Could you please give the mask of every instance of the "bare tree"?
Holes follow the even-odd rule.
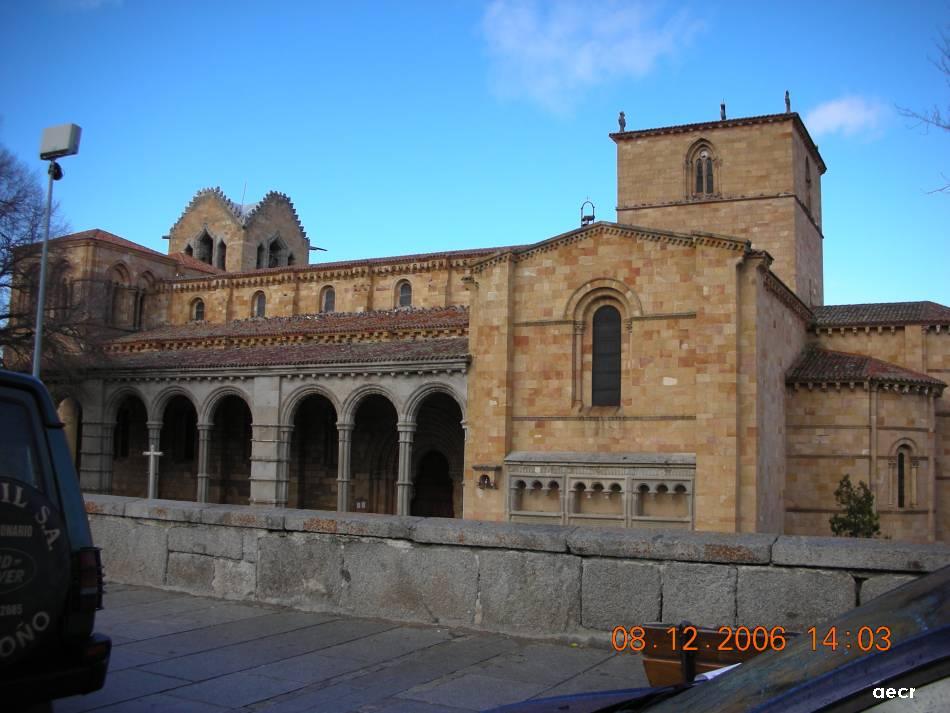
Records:
[[[944,131],[950,131],[950,100],[945,108],[941,108],[939,104],[935,104],[929,109],[922,111],[917,111],[899,107],[898,110],[901,115],[916,121],[921,125],[928,129],[932,127]],[[944,31],[937,45],[938,57],[931,60],[934,65],[943,75],[948,88],[950,88],[950,31]],[[930,192],[950,192],[950,178],[943,174],[945,184],[941,187]]]
[[[0,351],[0,367],[28,371],[32,361],[40,255],[40,242],[44,225],[45,191],[39,177],[5,148],[0,145]],[[71,380],[78,377],[84,366],[98,350],[94,332],[85,315],[86,310],[73,293],[71,275],[66,272],[61,252],[52,244],[48,258],[46,313],[42,348],[44,367],[56,373],[59,379]],[[53,236],[67,232],[69,228],[58,216],[54,205],[50,231]]]

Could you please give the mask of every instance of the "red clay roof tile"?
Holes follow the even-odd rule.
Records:
[[[316,343],[238,347],[219,349],[190,349],[151,351],[110,354],[101,368],[110,369],[189,369],[276,366],[355,364],[382,362],[419,362],[468,358],[468,339],[464,336],[443,339],[405,340],[382,342],[336,343]]]
[[[830,382],[845,383],[852,382],[891,383],[943,387],[945,383],[926,374],[907,369],[894,364],[863,355],[828,350],[812,347],[804,353],[788,372],[786,379],[788,384]]]
[[[867,326],[909,324],[922,324],[941,325],[950,324],[950,308],[931,301],[920,301],[916,302],[873,303],[840,305],[829,305],[812,308],[815,315],[815,326],[820,327],[843,326]]]

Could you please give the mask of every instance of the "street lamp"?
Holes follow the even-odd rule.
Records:
[[[49,160],[48,174],[49,178],[45,216],[45,225],[40,268],[40,280],[38,297],[32,373],[34,377],[39,378],[42,352],[42,339],[46,285],[46,279],[53,182],[62,178],[64,174],[56,159],[78,153],[81,134],[81,128],[74,124],[65,124],[44,129],[41,140],[40,153],[40,160]]]

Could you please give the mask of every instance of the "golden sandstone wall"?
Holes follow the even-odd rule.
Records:
[[[740,121],[701,125],[693,130],[632,132],[632,139],[614,133],[618,148],[618,222],[672,230],[712,232],[751,240],[754,248],[767,250],[776,260],[771,269],[808,304],[823,304],[820,220],[820,157],[808,150],[797,115],[787,114],[770,123],[745,124]],[[692,169],[685,162],[698,141],[708,141],[716,162],[714,194],[710,197],[694,195]]]
[[[162,288],[171,301],[167,321],[172,324],[184,324],[191,320],[195,299],[201,299],[205,305],[205,321],[221,322],[252,317],[253,296],[263,291],[266,303],[265,315],[269,317],[321,312],[321,296],[325,288],[332,287],[335,293],[335,312],[356,312],[393,309],[398,306],[396,286],[407,280],[412,287],[412,306],[421,308],[468,304],[468,293],[463,283],[468,257],[461,255],[455,258],[374,260],[255,271],[248,274],[206,277],[180,281]]]
[[[765,298],[765,256],[745,257],[742,242],[703,240],[641,232],[608,224],[549,240],[541,246],[474,265],[469,336],[473,361],[469,370],[467,475],[480,468],[499,468],[510,451],[696,453],[695,526],[702,530],[773,529],[781,528],[781,488],[784,477],[782,430],[759,446],[758,438],[784,418],[784,373],[804,343],[805,322],[786,305],[793,298],[783,286],[785,301]],[[615,408],[590,405],[591,318],[601,304],[616,305],[623,318],[621,406]],[[505,517],[506,482],[498,491],[476,490],[466,503],[465,517],[497,520]],[[774,384],[761,389],[756,374],[778,375]],[[742,503],[737,488],[740,457],[744,458]],[[761,476],[774,491],[757,499]],[[757,327],[769,323],[766,336],[758,336]],[[773,345],[768,336],[782,332]]]
[[[950,382],[950,330],[946,327],[937,328],[911,324],[905,326],[821,329],[815,339],[824,348],[874,357]],[[934,400],[932,417],[926,415],[930,407],[923,396],[904,395],[897,402],[905,405],[880,412],[880,419],[891,418],[878,423],[908,423],[914,430],[902,433],[915,444],[916,452],[934,461],[935,473],[933,499],[936,503],[936,537],[940,540],[950,539],[950,466],[950,390],[944,390],[943,396]],[[914,537],[920,536],[923,517],[912,518],[913,524],[907,524],[908,517],[900,513],[882,514],[882,527],[893,524],[897,532],[905,532]],[[878,452],[882,458],[888,454],[902,434],[881,430],[882,437],[891,439],[878,442]],[[868,427],[867,402],[861,410],[859,406],[853,416]],[[903,408],[913,412],[900,417],[891,412],[896,408]],[[841,405],[835,399],[828,399],[828,408],[840,409]],[[929,431],[932,423],[933,436]]]
[[[260,243],[268,244],[277,234],[294,257],[294,264],[303,265],[309,261],[309,244],[302,232],[292,207],[287,199],[277,194],[268,194],[244,225],[222,194],[212,190],[200,193],[186,209],[169,233],[169,253],[184,253],[205,232],[211,237],[215,245],[222,239],[227,247],[224,270],[228,272],[248,271],[256,268],[257,248]]]
[[[792,392],[788,414],[788,440],[789,460],[786,499],[785,532],[791,534],[831,534],[829,518],[839,510],[833,494],[842,476],[850,474],[853,484],[862,481],[871,484],[884,533],[896,539],[926,541],[929,537],[929,519],[933,501],[930,489],[931,476],[928,440],[930,417],[930,400],[928,396],[871,390],[860,386],[809,390],[800,386]],[[894,457],[897,444],[911,443],[922,462],[908,473],[906,508],[898,508],[895,487]]]

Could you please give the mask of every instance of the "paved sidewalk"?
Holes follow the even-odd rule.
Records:
[[[311,712],[444,713],[478,710],[534,697],[646,685],[640,658],[629,654],[620,655],[607,648],[572,646],[462,630],[347,617],[335,614],[308,613],[264,605],[224,601],[138,587],[109,584],[104,609],[97,619],[97,629],[112,636],[114,647],[106,688],[94,694],[55,702],[55,713],[89,711],[218,713],[222,711],[281,713]]]

